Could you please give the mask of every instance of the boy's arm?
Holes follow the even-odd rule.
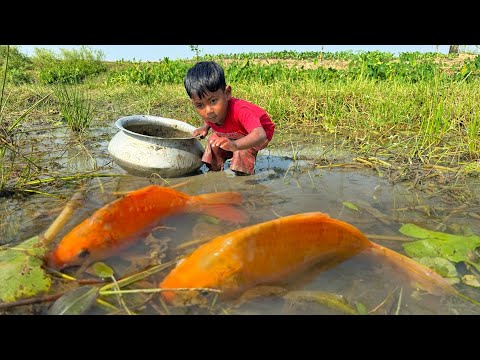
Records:
[[[218,146],[224,150],[229,151],[234,151],[248,149],[262,144],[267,140],[266,134],[262,126],[255,128],[246,136],[236,140],[231,140],[227,138],[222,137],[215,140],[210,146]]]

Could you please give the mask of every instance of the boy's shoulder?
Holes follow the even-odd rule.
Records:
[[[259,106],[248,101],[243,99],[237,98],[233,98],[233,96],[230,100],[231,109],[234,111],[238,111],[242,109],[246,109],[251,111],[260,112],[265,112],[265,110],[260,107]]]

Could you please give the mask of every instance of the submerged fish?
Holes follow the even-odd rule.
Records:
[[[247,218],[246,213],[242,210],[231,205],[240,204],[243,200],[241,194],[237,192],[220,192],[191,196],[173,189],[156,185],[151,185],[129,193],[122,198],[116,200],[95,211],[93,215],[86,219],[71,230],[60,242],[54,251],[48,254],[46,259],[48,267],[57,268],[62,268],[103,259],[134,243],[150,232],[165,217],[184,212],[195,212],[217,217],[223,220],[235,223],[245,222]]]
[[[232,298],[257,285],[279,283],[312,267],[317,264],[336,264],[363,251],[369,251],[390,261],[430,293],[439,294],[443,291],[457,292],[442,277],[430,269],[399,253],[372,242],[357,228],[347,223],[334,219],[323,213],[313,212],[288,216],[239,229],[217,237],[196,249],[192,254],[178,264],[164,279],[158,286],[163,289],[184,288],[207,288],[220,290],[222,299]],[[202,304],[202,291],[165,291],[160,294],[168,304],[179,305]]]

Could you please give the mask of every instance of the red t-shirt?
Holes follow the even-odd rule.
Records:
[[[235,98],[230,98],[228,105],[228,109],[224,123],[220,126],[218,126],[213,123],[206,121],[209,125],[218,136],[227,137],[231,139],[237,139],[245,136],[255,128],[262,126],[264,129],[268,140],[272,139],[274,131],[274,124],[268,115],[265,110],[247,101]]]

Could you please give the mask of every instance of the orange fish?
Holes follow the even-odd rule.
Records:
[[[457,292],[442,277],[430,269],[399,253],[372,242],[359,230],[350,224],[331,218],[327,215],[319,212],[311,212],[284,217],[243,228],[217,237],[196,249],[192,254],[178,264],[164,279],[158,286],[163,289],[180,288],[207,288],[220,290],[222,299],[232,298],[257,285],[279,283],[310,268],[316,264],[335,264],[366,250],[389,260],[426,290],[434,294],[439,294],[443,291]],[[161,291],[162,298],[169,304],[180,305],[202,304],[202,295],[197,291]]]
[[[99,209],[91,216],[72,229],[60,242],[54,251],[47,255],[47,266],[54,268],[64,268],[68,266],[79,265],[86,261],[91,262],[103,259],[133,244],[153,229],[165,217],[185,212],[195,212],[217,217],[223,220],[236,223],[246,222],[247,218],[245,211],[230,205],[242,203],[243,198],[238,192],[220,192],[191,196],[173,189],[156,185],[151,185],[129,193],[125,196],[110,203]]]

